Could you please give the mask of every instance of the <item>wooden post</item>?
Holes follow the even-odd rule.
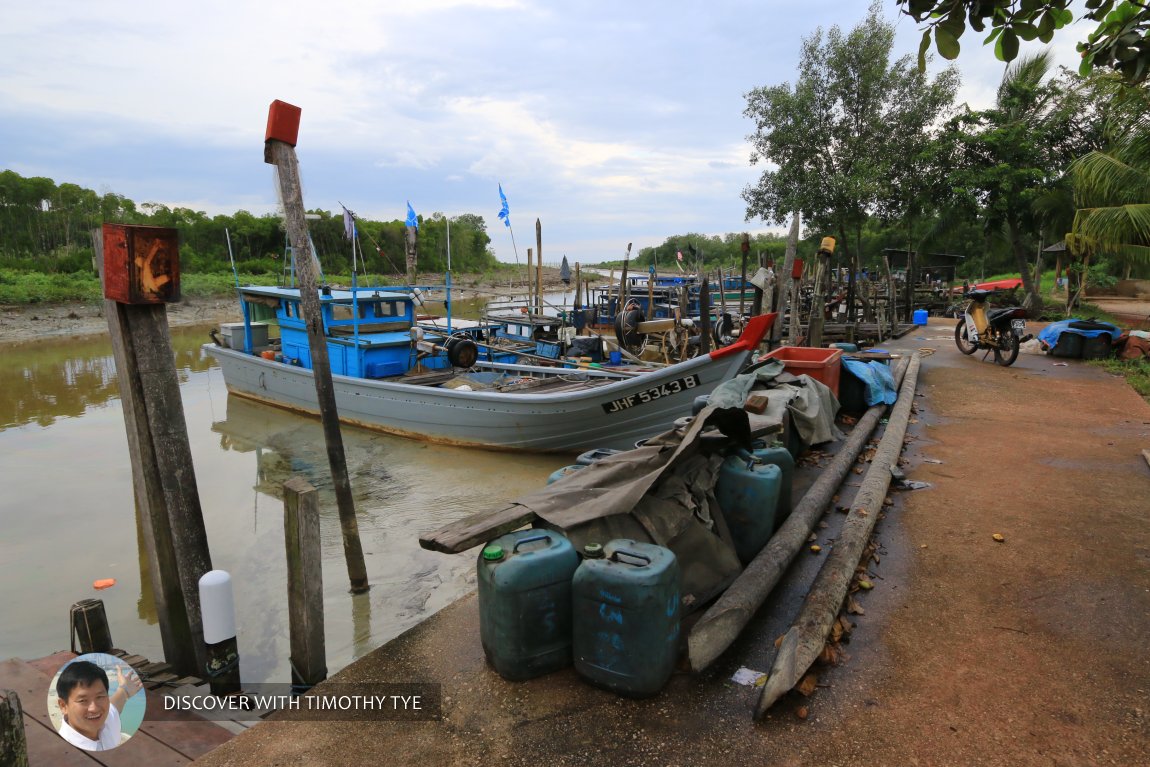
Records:
[[[616,314],[623,312],[626,307],[626,303],[629,296],[628,285],[627,281],[628,277],[629,255],[632,247],[632,243],[628,243],[625,255],[620,285],[619,302],[617,308]]]
[[[808,335],[805,346],[817,348],[821,346],[825,316],[826,294],[824,286],[830,260],[829,255],[821,251],[818,255],[818,266],[815,273],[815,283],[808,326]]]
[[[417,228],[410,226],[405,226],[405,233],[406,277],[409,286],[415,286],[417,279]],[[299,269],[299,260],[297,257],[297,269]],[[293,251],[297,248],[293,244]],[[304,233],[306,240],[306,227]],[[292,152],[294,158],[294,150]]]
[[[327,678],[325,650],[322,569],[317,491],[301,477],[293,477],[283,484],[290,643],[290,661],[293,685],[307,689]]]
[[[165,659],[179,674],[202,675],[205,662],[197,580],[212,567],[200,504],[164,304],[131,305],[105,300],[105,314],[111,337],[132,468],[134,501],[145,517],[143,529],[150,575]]]
[[[745,315],[745,288],[747,277],[747,265],[750,246],[748,233],[744,233],[743,240],[741,244],[741,273],[740,292],[739,311],[740,315]]]
[[[896,402],[891,412],[886,429],[834,546],[806,598],[800,614],[784,637],[758,701],[754,718],[761,718],[768,708],[799,681],[819,655],[846,596],[852,578],[881,511],[891,479],[891,470],[897,466],[912,408],[921,357],[916,353],[911,359]]]
[[[528,309],[528,315],[534,312],[534,296],[535,292],[533,282],[533,248],[527,248],[526,264],[527,266],[527,277],[526,286],[527,290],[526,305]]]
[[[711,348],[710,294],[709,293],[709,279],[704,271],[702,283],[700,285],[700,330],[699,351],[700,355],[709,353]]]
[[[800,225],[800,214],[796,211],[792,217],[787,243],[782,271],[778,276],[780,280],[780,288],[779,321],[773,324],[772,331],[772,339],[777,340],[781,337],[783,317],[790,306],[790,320],[788,330],[788,339],[793,345],[798,337],[800,324],[799,320],[800,308],[797,298],[797,289],[798,281],[793,279],[792,272],[797,253]]]
[[[573,301],[573,311],[578,312],[582,310],[582,286],[580,268],[580,263],[576,261],[575,268],[575,293]],[[578,332],[582,335],[582,329]],[[585,322],[583,326],[585,327]]]
[[[83,599],[71,606],[70,613],[72,651],[79,654],[100,653],[107,653],[114,649],[104,605],[102,599]]]
[[[541,222],[537,217],[536,224],[536,242],[537,252],[536,269],[536,314],[543,315],[542,261]]]
[[[277,166],[286,227],[293,247],[300,284],[301,308],[307,329],[313,376],[341,523],[343,543],[351,591],[359,593],[370,589],[358,528],[335,399],[326,340],[324,336],[322,314],[307,232],[297,158],[293,145],[272,138],[267,143],[266,159]]]
[[[18,694],[13,690],[5,690],[3,697],[0,697],[0,754],[3,758],[3,764],[7,767],[29,767],[26,737],[24,727],[22,707]]]

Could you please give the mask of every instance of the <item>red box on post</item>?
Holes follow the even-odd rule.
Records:
[[[265,135],[265,142],[277,139],[294,147],[297,142],[302,109],[301,108],[277,99],[273,101],[269,108],[267,128]]]
[[[103,224],[104,275],[104,296],[108,299],[127,304],[156,304],[178,301],[180,296],[179,283],[180,272],[177,229],[172,228],[114,224]]]

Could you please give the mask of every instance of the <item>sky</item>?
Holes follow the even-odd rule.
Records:
[[[801,38],[836,24],[847,31],[866,16],[866,0],[739,0],[679,1],[426,0],[316,3],[293,0],[203,0],[192,4],[131,0],[84,3],[73,0],[0,1],[0,168],[155,203],[217,213],[277,211],[274,169],[262,161],[268,106],[277,98],[303,109],[297,147],[306,207],[339,212],[341,203],[367,219],[404,219],[408,200],[420,215],[476,213],[485,217],[497,258],[522,263],[541,219],[544,260],[592,263],[621,258],[630,241],[638,251],[676,234],[781,231],[758,220],[747,222],[741,193],[763,170],[750,165],[745,93],[757,87],[795,81]],[[1005,66],[968,30],[957,65],[963,80],[958,99],[978,108],[990,105]],[[916,53],[921,31],[888,0],[886,14],[896,25],[896,56]],[[1078,23],[1054,37],[1055,62],[1075,67],[1074,43],[1088,32]],[[512,232],[498,220],[500,182],[509,200]]]

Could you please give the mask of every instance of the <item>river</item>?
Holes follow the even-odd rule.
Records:
[[[232,574],[234,584],[243,682],[290,682],[281,484],[292,475],[303,476],[320,490],[327,662],[332,673],[475,588],[473,555],[444,555],[419,549],[418,534],[540,488],[550,472],[572,461],[569,456],[508,454],[438,446],[344,426],[344,439],[371,588],[364,595],[350,596],[337,515],[319,421],[227,395],[219,369],[199,349],[207,327],[172,329],[180,387],[213,565]],[[110,342],[106,335],[0,347],[0,564],[0,657],[37,658],[69,647],[69,607],[83,598],[98,597],[104,601],[115,646],[158,661],[163,654],[133,498],[130,461]],[[92,581],[115,577],[116,586],[96,592]]]

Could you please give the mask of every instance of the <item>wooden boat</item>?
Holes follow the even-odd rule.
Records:
[[[574,452],[601,447],[629,448],[638,440],[667,429],[675,418],[689,413],[695,397],[708,393],[741,370],[774,320],[775,314],[752,318],[735,343],[705,355],[665,367],[601,366],[563,359],[552,364],[515,364],[495,344],[497,333],[485,323],[473,323],[446,336],[418,325],[412,293],[362,288],[356,292],[328,290],[321,295],[324,328],[340,419],[347,423],[427,441],[508,450]],[[257,328],[250,321],[204,349],[219,362],[227,387],[234,394],[305,413],[319,412],[298,288],[250,287],[240,290],[245,304],[275,305],[280,339],[262,338],[267,325]]]

